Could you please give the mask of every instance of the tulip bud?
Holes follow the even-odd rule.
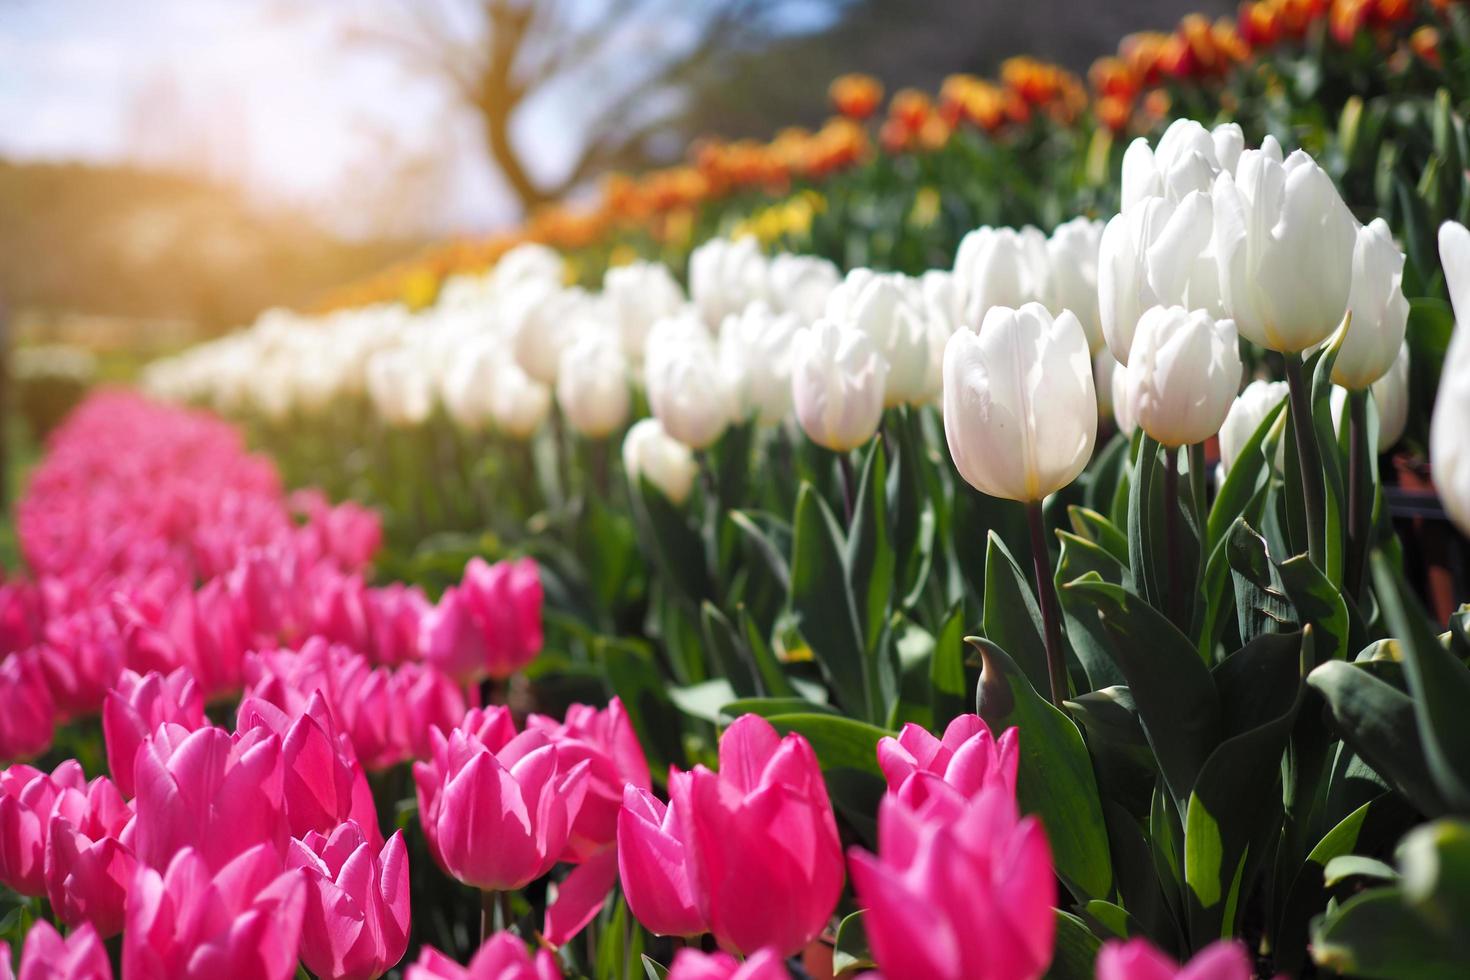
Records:
[[[1320,343],[1337,329],[1347,308],[1357,234],[1354,220],[1329,177],[1306,153],[1297,150],[1281,165],[1260,150],[1243,152],[1235,177],[1223,172],[1212,189],[1214,250],[1220,265],[1220,285],[1225,308],[1243,336],[1260,346],[1285,353],[1297,353]]]
[[[515,362],[501,359],[497,362],[493,372],[489,398],[489,411],[500,431],[517,440],[527,440],[541,424],[549,412],[551,393],[547,387],[531,379]]]
[[[842,276],[836,265],[826,259],[815,256],[782,253],[774,256],[769,269],[771,301],[779,311],[796,314],[800,326],[807,326],[822,316],[829,295],[841,282]]]
[[[154,671],[142,676],[128,669],[123,672],[115,688],[108,693],[104,706],[102,723],[109,769],[124,796],[132,796],[134,792],[133,773],[134,759],[143,740],[166,721],[192,731],[204,726],[203,699],[194,677],[183,667],[166,675]]]
[[[492,294],[501,295],[518,284],[529,281],[539,280],[555,284],[564,281],[565,264],[560,254],[550,247],[537,243],[525,242],[510,249],[497,261],[490,274]]]
[[[1408,422],[1410,391],[1410,354],[1407,342],[1401,344],[1399,352],[1389,370],[1372,384],[1371,390],[1378,412],[1378,432],[1377,451],[1380,455],[1389,451],[1403,436]]]
[[[1136,138],[1124,153],[1122,180],[1122,208],[1125,212],[1148,198],[1159,197],[1176,202],[1196,191],[1208,192],[1216,175],[1223,167],[1216,148],[1221,147],[1238,158],[1239,150],[1235,148],[1236,137],[1243,146],[1243,137],[1237,125],[1232,132],[1221,126],[1213,134],[1196,121],[1180,118],[1171,123],[1159,140],[1156,149],[1151,149],[1146,138]]]
[[[74,928],[88,922],[103,939],[117,935],[123,929],[125,900],[137,863],[132,847],[122,841],[129,835],[124,830],[134,814],[108,777],[97,777],[83,792],[69,787],[61,789],[50,813],[46,845],[46,892],[58,919]]]
[[[48,921],[38,920],[28,929],[23,947],[17,980],[112,980],[113,973],[106,949],[99,935],[87,924],[73,930],[64,939]],[[9,977],[9,946],[0,942],[0,977]]]
[[[1049,266],[1045,236],[1036,228],[1028,226],[1020,230],[988,227],[972,230],[964,236],[957,250],[954,273],[966,296],[965,321],[969,324],[980,323],[993,307],[1018,307],[1034,301],[1049,306],[1052,302]]]
[[[790,976],[780,955],[770,949],[762,949],[740,962],[725,952],[705,953],[700,950],[686,947],[677,952],[666,980],[790,980]]]
[[[1104,344],[1098,303],[1098,274],[1101,239],[1105,226],[1103,222],[1079,217],[1058,226],[1046,243],[1053,286],[1052,308],[1056,315],[1067,309],[1078,318],[1086,333],[1091,353],[1096,354]]]
[[[928,399],[929,374],[928,333],[922,294],[911,280],[897,274],[877,274],[865,269],[856,269],[829,295],[824,318],[845,328],[851,328],[866,335],[887,364],[887,372],[884,379],[884,408],[907,403],[918,404]]]
[[[619,342],[614,335],[594,327],[583,331],[562,351],[556,385],[557,401],[572,428],[591,440],[603,438],[625,425],[631,406],[627,362]]]
[[[623,892],[634,917],[648,930],[659,935],[694,936],[710,929],[699,907],[689,862],[691,855],[684,836],[684,822],[679,810],[687,804],[689,773],[670,773],[670,803],[666,806],[645,789],[627,785],[617,823],[618,865]]]
[[[1180,307],[1154,307],[1143,314],[1133,342],[1132,358],[1126,370],[1129,403],[1140,426],[1162,445],[1172,448],[1202,442],[1217,433],[1237,393],[1242,368],[1234,326],[1230,320],[1215,320],[1203,311],[1190,312]]]
[[[1381,217],[1358,229],[1352,263],[1352,277],[1348,303],[1350,317],[1344,321],[1345,334],[1333,365],[1332,378],[1334,383],[1350,390],[1362,390],[1381,378],[1393,364],[1403,344],[1410,306],[1401,289],[1405,256],[1394,243],[1387,223]]]
[[[768,261],[760,252],[755,239],[744,237],[734,240],[717,238],[707,241],[693,250],[689,258],[688,279],[691,299],[707,327],[716,328],[727,316],[740,313],[751,302],[768,299],[770,295]]]
[[[887,366],[867,335],[824,319],[798,333],[793,343],[792,360],[793,400],[798,421],[808,437],[821,446],[839,452],[848,451],[864,444],[875,434],[882,417]]]
[[[877,751],[879,765],[888,784],[888,792],[913,805],[922,803],[925,787],[918,774],[938,778],[966,796],[976,796],[987,786],[999,784],[1008,795],[1014,796],[1018,760],[1018,729],[1010,728],[997,741],[979,716],[969,714],[956,717],[947,727],[942,738],[937,738],[913,722],[905,725],[898,738],[886,737],[879,740]]]
[[[1113,940],[1103,944],[1096,958],[1096,980],[1137,980],[1142,977],[1151,980],[1252,980],[1254,970],[1247,949],[1238,940],[1220,940],[1204,948],[1183,968],[1169,957],[1151,945],[1146,939],[1138,938],[1125,941]]]
[[[313,831],[291,842],[287,867],[305,869],[305,919],[302,926],[301,959],[313,973],[322,978],[376,978],[401,961],[406,949],[410,923],[409,867],[401,830],[393,835],[378,851],[355,821],[347,820],[326,835]]]
[[[504,679],[534,660],[542,645],[541,609],[543,593],[537,564],[530,558],[491,564],[476,556],[467,563],[460,585],[447,588],[437,605],[422,617],[420,643],[425,661],[465,684],[487,676]]]
[[[698,468],[688,447],[667,435],[657,418],[646,418],[635,423],[625,436],[622,449],[624,468],[630,481],[637,482],[640,478],[645,479],[676,505],[682,504],[690,493]]]
[[[1430,459],[1435,486],[1445,509],[1463,532],[1470,534],[1470,429],[1465,422],[1470,416],[1470,248],[1470,232],[1462,225],[1447,221],[1439,230],[1439,248],[1446,281],[1455,315],[1456,325],[1445,359],[1430,428]]]
[[[1071,312],[1055,318],[1038,303],[1015,310],[998,307],[988,312],[979,332],[961,330],[949,341],[944,361],[944,425],[951,456],[964,479],[985,494],[1020,501],[1037,501],[1071,483],[1090,460],[1097,428],[1097,403],[1085,333]]]
[[[41,647],[32,648],[0,657],[0,702],[6,706],[0,714],[0,759],[28,758],[40,755],[50,746],[57,719],[57,708],[49,689],[41,662]]]
[[[409,427],[419,425],[427,420],[434,407],[434,395],[429,374],[419,352],[409,349],[385,349],[373,355],[367,363],[367,379],[368,391],[375,409],[385,422],[396,427]]]
[[[493,936],[480,948],[466,968],[432,947],[423,947],[419,960],[407,969],[404,980],[563,980],[554,955],[547,949],[538,950],[533,956],[528,953],[525,942],[511,932],[500,932]]]
[[[66,789],[85,791],[86,783],[80,764],[74,760],[66,760],[48,774],[23,764],[17,764],[0,771],[0,884],[21,895],[38,896],[46,894],[45,859],[50,812],[57,797]]]
[[[662,320],[651,333],[645,367],[645,381],[650,409],[669,435],[692,449],[704,449],[716,442],[731,422],[735,411],[732,393],[716,347],[708,332],[695,320],[685,317]]]
[[[774,314],[764,303],[756,302],[747,307],[743,313],[727,317],[721,327],[718,346],[721,364],[734,399],[736,415],[743,418],[754,417],[763,425],[773,425],[785,418],[791,410],[791,344],[801,324],[797,314]]]
[[[1288,386],[1286,382],[1271,382],[1263,380],[1254,380],[1234,400],[1219,430],[1220,457],[1222,477],[1232,468],[1240,452],[1268,414],[1288,396]],[[1277,467],[1283,465],[1278,458]]]
[[[505,356],[497,339],[482,337],[465,343],[455,358],[447,367],[441,379],[439,394],[447,414],[462,429],[472,432],[481,430],[491,418],[490,405],[495,386],[496,364]]]
[[[586,323],[602,321],[595,300],[580,288],[559,288],[540,280],[517,288],[511,297],[507,325],[516,360],[520,367],[531,379],[548,386],[556,384],[561,353]]]
[[[616,325],[624,353],[631,364],[639,365],[643,362],[647,337],[653,325],[661,319],[678,314],[685,304],[684,292],[666,265],[660,262],[637,261],[626,265],[609,267],[604,276],[602,293],[611,320]]]

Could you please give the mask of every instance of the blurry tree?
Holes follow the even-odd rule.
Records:
[[[650,155],[649,144],[682,107],[682,92],[692,78],[768,44],[772,40],[828,27],[852,0],[397,0],[388,15],[358,20],[346,32],[350,43],[378,46],[397,55],[412,71],[441,80],[480,120],[486,149],[521,205],[527,209],[562,196],[607,169],[644,163]],[[555,133],[539,132],[529,141],[515,124],[523,110],[538,102],[551,107],[563,124]],[[547,176],[547,146],[571,158],[559,174]]]

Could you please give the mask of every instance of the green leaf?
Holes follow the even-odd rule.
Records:
[[[1248,642],[1261,634],[1286,630],[1295,627],[1294,608],[1287,597],[1277,567],[1271,559],[1265,539],[1244,522],[1237,520],[1226,541],[1227,555],[1235,586],[1238,622],[1241,639]]]
[[[1397,870],[1384,862],[1364,856],[1351,854],[1336,857],[1330,860],[1323,870],[1324,884],[1329,888],[1334,888],[1346,880],[1357,877],[1365,877],[1378,882],[1393,882],[1399,877]]]
[[[703,539],[684,512],[674,506],[662,492],[640,477],[636,502],[654,546],[653,550],[661,573],[661,580],[694,602],[713,597],[714,593]]]
[[[1140,719],[1165,779],[1182,813],[1204,760],[1219,741],[1220,708],[1211,675],[1195,653],[1193,645],[1164,615],[1132,593],[1089,575],[1064,586],[1065,591],[1091,601],[1105,628],[1113,657],[1123,673],[1138,708]]]
[[[858,911],[848,915],[841,920],[836,933],[832,967],[834,975],[840,977],[851,975],[863,970],[871,969],[876,965],[872,959],[864,926],[863,917],[866,911]]]
[[[1340,589],[1332,584],[1311,562],[1307,556],[1298,555],[1278,565],[1279,581],[1296,609],[1298,622],[1313,626],[1314,654],[1318,660],[1345,659],[1349,653],[1351,624],[1348,609]]]
[[[1347,500],[1342,460],[1337,450],[1337,435],[1331,408],[1331,374],[1341,341],[1335,344],[1330,342],[1315,356],[1317,362],[1311,380],[1312,417],[1317,459],[1313,461],[1322,471],[1325,493],[1324,536],[1326,569],[1322,570],[1328,581],[1342,586],[1345,558]]]
[[[786,556],[791,551],[792,528],[774,515],[753,511],[731,510],[726,517],[749,540],[753,550],[763,561],[784,590],[790,591],[790,571]]]
[[[1117,560],[1119,565],[1126,568],[1129,558],[1127,534],[1098,512],[1081,506],[1073,505],[1067,508],[1069,522],[1076,535],[1100,547],[1108,554]]]
[[[763,694],[779,697],[791,697],[796,695],[796,690],[756,623],[742,604],[737,610],[740,629],[756,670]]]
[[[1055,945],[1052,961],[1045,975],[1046,980],[1090,980],[1094,975],[1094,966],[1097,954],[1101,946],[1101,940],[1090,931],[1082,919],[1058,909],[1056,913]]]
[[[827,714],[837,717],[842,717],[835,709],[826,705],[818,704],[801,697],[767,697],[765,698],[741,698],[729,702],[720,709],[722,717],[720,723],[725,724],[745,714],[754,714],[767,718],[783,715],[814,713]]]
[[[880,635],[887,621],[896,587],[894,579],[896,559],[888,528],[888,509],[886,497],[886,463],[882,441],[874,439],[869,446],[862,470],[853,510],[853,518],[846,546],[846,567],[866,650],[870,655],[877,650]]]
[[[598,642],[597,653],[605,667],[608,684],[622,702],[642,746],[649,757],[650,767],[654,772],[666,772],[670,764],[687,768],[682,741],[682,726],[679,713],[669,699],[666,681],[655,665],[652,655],[643,643],[603,638]]]
[[[1039,690],[1049,690],[1049,678],[1041,614],[1029,581],[998,534],[990,532],[987,541],[982,624],[983,635],[1012,656],[1025,672],[1033,687]]]
[[[1074,721],[1039,695],[1014,661],[990,640],[966,638],[979,652],[983,663],[977,710],[994,733],[1015,725],[1019,730],[1018,800],[1024,811],[1039,814],[1046,828],[1058,874],[1079,899],[1108,897],[1112,889],[1112,868],[1100,797],[1087,748]]]
[[[1167,559],[1163,531],[1163,482],[1159,457],[1159,444],[1140,429],[1133,470],[1130,479],[1128,505],[1128,534],[1130,579],[1125,584],[1148,604],[1156,608],[1162,608],[1165,600],[1164,582],[1166,577]]]
[[[724,708],[738,698],[728,679],[717,678],[684,687],[670,687],[668,693],[670,698],[678,709],[688,716],[717,725],[722,723],[724,716]]]
[[[931,707],[933,727],[941,731],[956,717],[966,711],[968,683],[965,670],[964,617],[963,603],[957,603],[945,619],[935,639],[934,651],[929,662],[930,669]]]
[[[1063,615],[1064,632],[1086,675],[1089,687],[1093,690],[1124,684],[1124,677],[1112,657],[1104,630],[1090,603],[1063,590],[1062,586],[1091,572],[1108,582],[1119,585],[1127,578],[1127,568],[1104,548],[1075,534],[1059,531],[1061,550],[1054,578]]]
[[[717,674],[728,681],[736,696],[745,697],[756,696],[759,692],[759,684],[748,654],[733,625],[716,606],[706,601],[701,605],[701,623],[706,644],[717,670]]]
[[[1311,951],[1317,965],[1341,974],[1378,980],[1460,980],[1464,975],[1465,962],[1462,953],[1445,947],[1444,941],[1425,920],[1406,905],[1399,889],[1390,887],[1371,890],[1352,897],[1339,908],[1314,924]]]
[[[803,483],[798,495],[791,566],[792,582],[792,605],[799,618],[799,628],[832,687],[837,702],[852,716],[874,719],[879,715],[872,688],[874,683],[846,574],[841,533],[829,509],[810,484]]]
[[[646,980],[667,980],[669,973],[669,968],[661,964],[654,960],[646,954],[641,954],[641,961],[645,971]]]

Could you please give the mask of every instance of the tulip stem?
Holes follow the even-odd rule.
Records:
[[[1348,391],[1349,430],[1348,537],[1345,587],[1348,594],[1356,599],[1360,592],[1371,531],[1372,457],[1368,441],[1367,407],[1368,391]]]
[[[497,904],[497,893],[490,890],[484,890],[480,891],[481,903],[480,930],[480,945],[483,946],[495,932],[495,919]]]
[[[838,457],[842,486],[846,527],[850,529],[853,523],[856,491],[855,482],[855,476],[850,452],[844,451],[838,451]]]
[[[1178,447],[1164,447],[1164,480],[1163,493],[1165,545],[1169,578],[1167,605],[1168,616],[1182,632],[1189,633],[1189,625],[1184,618],[1184,577],[1179,522],[1180,515],[1178,457]]]
[[[1299,356],[1288,354],[1284,358],[1289,389],[1290,411],[1296,443],[1307,529],[1309,558],[1319,570],[1326,572],[1324,487],[1320,470],[1313,462],[1318,459],[1313,423],[1311,397],[1302,372],[1302,362]]]
[[[1069,687],[1064,656],[1062,649],[1057,595],[1050,567],[1049,554],[1047,549],[1041,500],[1034,500],[1026,503],[1036,583],[1043,623],[1045,644],[1051,689],[1051,702],[1058,708],[1069,695]]]

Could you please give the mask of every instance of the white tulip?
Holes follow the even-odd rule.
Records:
[[[693,250],[689,258],[689,287],[691,299],[708,327],[715,328],[730,314],[740,312],[751,302],[769,298],[769,265],[753,238],[746,237],[737,240],[711,239]]]
[[[529,280],[515,285],[506,299],[505,324],[518,363],[528,376],[545,385],[554,385],[562,351],[576,333],[580,323],[600,319],[596,303],[583,289],[555,287],[543,280]]]
[[[919,277],[919,287],[926,324],[928,359],[925,387],[932,401],[942,391],[942,371],[944,351],[949,339],[962,325],[964,316],[963,295],[952,272],[945,270],[928,270]]]
[[[479,431],[492,419],[490,398],[495,387],[496,363],[506,356],[501,343],[487,339],[465,345],[458,357],[441,376],[440,397],[448,415],[459,427],[468,431]]]
[[[381,350],[369,360],[367,372],[368,392],[373,405],[385,422],[394,426],[404,427],[417,425],[426,421],[432,412],[434,404],[433,392],[429,375],[418,352],[410,349]]]
[[[1019,230],[986,226],[967,233],[958,247],[954,268],[956,279],[965,296],[965,320],[971,324],[981,323],[989,309],[996,306],[1014,308],[1033,301],[1052,306],[1050,271],[1045,237],[1038,228],[1027,226]]]
[[[1126,437],[1131,439],[1137,428],[1136,416],[1131,403],[1127,386],[1127,372],[1123,365],[1115,364],[1110,379],[1112,409],[1115,422],[1120,432]]]
[[[1099,311],[1098,292],[1098,269],[1101,240],[1105,225],[1102,221],[1078,217],[1059,225],[1048,240],[1047,247],[1053,291],[1053,313],[1069,310],[1075,314],[1086,332],[1090,349],[1095,355],[1104,344]]]
[[[619,330],[624,353],[633,364],[642,364],[647,336],[655,322],[676,314],[686,305],[683,290],[663,263],[638,261],[627,265],[610,267],[604,276],[603,295],[607,313]]]
[[[962,329],[949,340],[944,361],[944,425],[951,456],[964,479],[985,494],[1020,501],[1037,501],[1071,483],[1091,458],[1097,427],[1097,403],[1085,332],[1073,314],[1066,312],[1054,319],[1044,305],[1032,303],[1015,310],[999,307],[989,311],[978,333]]]
[[[866,269],[854,269],[828,297],[825,319],[867,335],[887,364],[884,401],[886,407],[925,402],[930,396],[929,380],[928,330],[923,308],[923,297],[917,283],[900,274],[879,274]]]
[[[1356,236],[1355,222],[1328,175],[1307,154],[1297,150],[1281,165],[1261,151],[1244,151],[1234,177],[1222,172],[1212,189],[1214,250],[1220,264],[1220,283],[1224,305],[1242,335],[1264,348],[1294,354],[1320,343],[1338,327],[1347,308]]]
[[[1391,368],[1403,344],[1410,306],[1401,289],[1405,256],[1394,243],[1387,222],[1378,218],[1358,229],[1352,264],[1352,277],[1348,306],[1351,317],[1345,323],[1346,332],[1334,363],[1332,377],[1335,384],[1353,390],[1361,390],[1370,386]]]
[[[1104,347],[1093,355],[1094,388],[1097,396],[1099,418],[1110,416],[1114,413],[1115,400],[1114,393],[1114,375],[1122,373],[1119,369],[1121,367],[1106,346]]]
[[[512,359],[501,357],[494,360],[488,400],[489,411],[498,429],[511,438],[521,440],[528,439],[543,423],[550,410],[551,393],[549,388],[533,380]]]
[[[794,408],[800,425],[811,440],[824,447],[842,453],[867,443],[875,435],[883,413],[887,364],[866,333],[820,318],[815,324],[798,332],[792,348],[792,383]]]
[[[1455,313],[1456,325],[1444,363],[1430,429],[1430,459],[1435,486],[1446,509],[1463,532],[1470,534],[1470,356],[1470,231],[1458,223],[1446,222],[1439,230],[1440,255],[1451,300]]]
[[[644,418],[635,423],[625,435],[622,447],[623,464],[628,478],[636,484],[640,478],[645,479],[675,504],[682,504],[690,493],[698,468],[690,449],[682,443],[670,437],[656,418]]]
[[[496,295],[502,295],[508,290],[528,281],[539,281],[553,286],[562,284],[565,274],[565,264],[559,253],[549,247],[535,243],[523,243],[507,251],[494,266],[490,274],[492,289]]]
[[[1391,367],[1371,387],[1372,396],[1377,407],[1379,420],[1377,450],[1379,454],[1385,453],[1401,440],[1407,425],[1409,409],[1410,352],[1407,343],[1403,343]]]
[[[1126,211],[1150,197],[1163,197],[1175,203],[1194,191],[1208,192],[1216,174],[1221,170],[1215,137],[1198,122],[1186,119],[1177,119],[1168,127],[1155,148],[1151,148],[1145,138],[1136,138],[1125,151],[1122,178],[1122,208]],[[1222,142],[1230,143],[1230,134],[1222,134]]]
[[[1237,393],[1242,370],[1235,327],[1230,320],[1216,320],[1203,311],[1190,312],[1181,307],[1153,307],[1140,318],[1127,371],[1128,401],[1139,425],[1153,438],[1170,449],[1202,442],[1218,432]]]
[[[1268,414],[1289,395],[1288,386],[1284,381],[1258,380],[1249,383],[1232,404],[1219,430],[1219,444],[1222,475],[1228,473],[1246,444]],[[1278,447],[1277,467],[1282,465],[1281,457],[1284,444]]]
[[[631,405],[627,360],[622,351],[620,336],[610,331],[590,329],[581,332],[562,353],[556,384],[556,400],[571,427],[580,434],[591,439],[602,439],[626,424]]]
[[[823,315],[828,296],[842,280],[842,274],[836,265],[828,260],[815,256],[782,253],[774,257],[769,267],[770,300],[776,311],[794,313],[804,327]]]
[[[713,340],[696,320],[691,327],[685,316],[661,320],[653,329],[645,365],[645,382],[650,408],[668,434],[693,449],[703,449],[717,441],[732,420],[736,407]]]
[[[1244,149],[1244,136],[1242,128],[1237,123],[1226,123],[1215,126],[1211,133],[1215,156],[1215,162],[1219,169],[1233,174],[1237,168],[1240,157]]]
[[[749,305],[742,314],[727,317],[721,328],[719,343],[720,359],[735,402],[735,411],[739,417],[754,417],[763,425],[775,424],[787,416],[791,408],[791,344],[802,323],[796,313],[774,313],[763,302]]]

